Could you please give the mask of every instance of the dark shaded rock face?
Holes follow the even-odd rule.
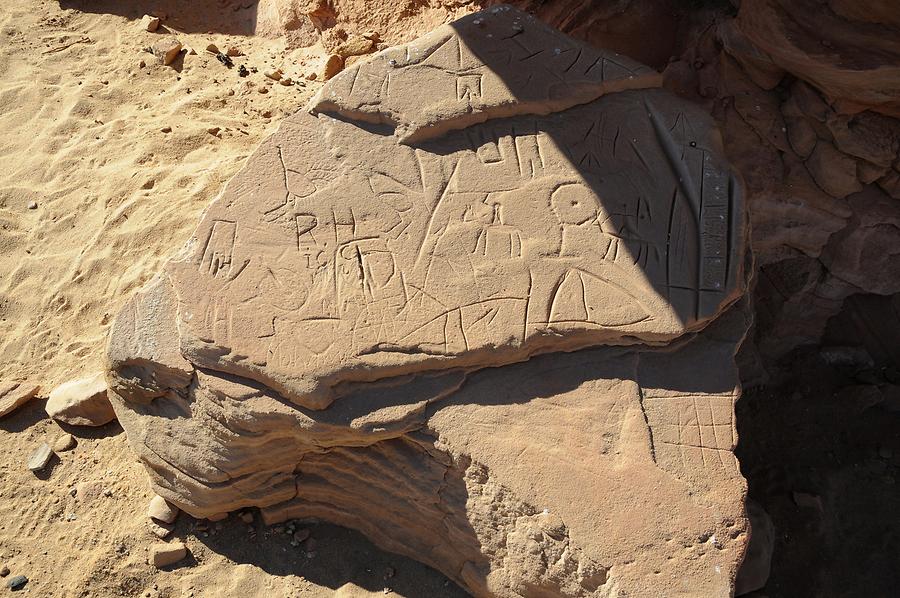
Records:
[[[734,403],[740,391],[734,356],[748,328],[747,251],[742,185],[724,158],[718,132],[705,111],[658,88],[659,76],[624,57],[585,46],[506,6],[496,6],[354,65],[326,84],[309,108],[287,119],[211,206],[184,251],[119,314],[109,344],[110,394],[118,416],[160,495],[198,518],[257,505],[268,522],[311,516],[360,530],[381,546],[433,565],[476,596],[600,596],[685,594],[728,596],[747,543],[744,486],[734,455]]]

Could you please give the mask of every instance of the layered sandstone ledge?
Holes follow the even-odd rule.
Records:
[[[197,517],[258,505],[269,522],[311,516],[359,529],[381,546],[429,563],[477,596],[729,595],[746,543],[744,484],[734,457],[734,404],[739,386],[733,358],[747,328],[745,219],[740,181],[722,156],[721,141],[708,114],[658,88],[659,78],[638,63],[582,45],[502,5],[446,25],[413,42],[381,52],[330,80],[308,109],[288,118],[211,205],[184,251],[118,315],[109,345],[110,389],[117,414],[158,493]]]

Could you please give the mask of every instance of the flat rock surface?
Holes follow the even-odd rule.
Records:
[[[698,595],[729,595],[745,547],[744,484],[732,452],[735,442],[733,410],[739,389],[733,358],[750,322],[744,301],[746,240],[741,183],[723,157],[718,132],[703,110],[651,86],[646,68],[586,49],[510,8],[468,16],[400,49],[387,50],[327,83],[309,109],[288,118],[211,205],[184,250],[118,315],[109,344],[110,398],[159,495],[196,517],[259,506],[267,523],[310,516],[358,529],[383,547],[433,565],[475,596],[665,594],[676,588]]]

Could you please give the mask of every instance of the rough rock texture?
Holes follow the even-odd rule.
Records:
[[[772,520],[763,508],[753,500],[747,499],[747,515],[750,522],[750,539],[745,557],[736,579],[735,588],[735,596],[740,596],[764,588],[770,574],[772,555],[775,542],[775,529]]]
[[[744,176],[752,224],[751,243],[759,270],[754,291],[755,343],[746,343],[741,365],[744,382],[757,383],[786,376],[796,350],[820,344],[829,321],[844,309],[854,309],[850,297],[872,294],[889,297],[899,292],[900,244],[898,185],[900,178],[900,122],[890,116],[900,104],[900,89],[895,82],[900,9],[876,2],[860,4],[840,1],[790,0],[756,0],[741,3],[737,18],[720,15],[712,26],[704,22],[693,37],[685,37],[686,51],[664,70],[665,86],[704,105],[723,126],[725,152]],[[879,316],[885,323],[897,321],[896,312],[887,309]]]
[[[64,383],[50,392],[49,399],[45,407],[47,413],[51,418],[71,425],[102,426],[117,418],[107,395],[107,386],[104,373],[99,372],[94,375]]]
[[[709,116],[690,103],[653,88],[644,66],[579,45],[512,8],[499,7],[461,19],[401,48],[389,49],[333,78],[307,110],[288,118],[209,208],[185,250],[118,315],[109,344],[111,396],[117,413],[158,494],[196,517],[258,506],[269,523],[309,515],[361,530],[381,546],[435,566],[476,596],[729,595],[745,548],[744,487],[734,456],[733,405],[739,390],[734,355],[748,328],[745,220],[740,183],[722,156],[721,142]]]
[[[407,42],[451,20],[482,9],[489,9],[500,3],[496,0],[432,0],[428,2],[408,0],[332,0],[328,2],[313,0],[259,0],[255,30],[260,35],[285,37],[290,46],[310,46],[321,43],[328,51],[338,53],[340,48],[355,39],[372,38],[381,46],[377,49]],[[680,29],[678,17],[690,12],[682,3],[671,0],[520,0],[508,3],[558,29],[592,45],[618,52],[655,67],[664,65],[674,52]]]
[[[900,117],[900,40],[890,33],[890,26],[898,27],[897,8],[889,9],[886,2],[881,3],[882,10],[869,10],[869,5],[878,3],[843,0],[742,0],[736,23],[737,28],[760,54],[768,57],[770,64],[816,86],[829,98],[854,111],[861,111],[867,108]]]

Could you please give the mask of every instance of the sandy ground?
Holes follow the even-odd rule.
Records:
[[[160,33],[141,31],[136,21],[152,3],[22,0],[0,6],[0,381],[29,378],[43,385],[42,397],[58,383],[99,370],[108,326],[120,306],[188,237],[203,210],[263,138],[274,130],[283,116],[301,108],[318,84],[283,86],[264,77],[264,72],[280,65],[295,80],[316,69],[321,58],[315,51],[287,52],[282,41],[245,36],[241,2],[173,2]],[[327,596],[349,583],[339,595],[382,594],[386,587],[404,596],[462,596],[444,577],[414,562],[378,551],[357,534],[336,527],[312,525],[315,550],[291,546],[289,536],[234,517],[205,530],[183,515],[173,536],[187,542],[192,556],[171,571],[158,571],[147,564],[147,547],[159,540],[150,533],[145,513],[150,494],[144,473],[116,423],[97,430],[72,429],[80,444],[72,451],[59,454],[39,477],[25,470],[26,458],[43,440],[51,443],[63,431],[46,417],[41,398],[0,421],[0,566],[30,578],[24,592],[34,596],[285,596]],[[195,51],[165,68],[143,48],[172,35]],[[241,50],[231,70],[204,51],[209,43]],[[237,73],[241,63],[252,72],[244,78]]]

